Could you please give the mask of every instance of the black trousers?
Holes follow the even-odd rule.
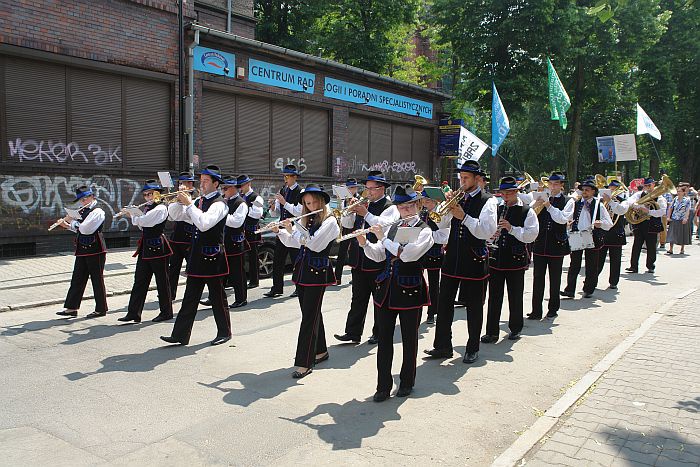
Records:
[[[345,263],[347,256],[350,244],[350,239],[343,241],[339,244],[335,270],[335,276],[339,285],[342,279],[342,274]],[[342,234],[344,235],[351,232],[353,230],[345,227],[342,230]]]
[[[521,333],[523,326],[523,302],[525,270],[507,271],[503,271],[491,269],[489,280],[489,292],[486,331],[486,335],[499,336],[499,324],[504,294],[504,288],[507,287],[509,307],[509,318],[508,322],[510,333]]]
[[[650,233],[645,230],[647,229],[637,229],[633,231],[634,239],[631,255],[631,260],[630,267],[637,271],[643,243],[646,244],[646,268],[652,270],[655,268],[656,254],[656,245],[658,238],[658,233]]]
[[[427,270],[428,284],[431,304],[429,306],[427,312],[428,317],[434,317],[436,314],[437,316],[439,299],[440,283],[440,269],[435,269],[433,270]]]
[[[378,374],[377,391],[390,391],[393,385],[393,380],[391,371],[394,349],[393,339],[395,330],[397,315],[400,323],[403,353],[403,357],[400,375],[400,388],[412,388],[415,383],[417,353],[418,347],[418,330],[421,319],[422,308],[418,308],[406,310],[392,310],[383,307],[378,309],[376,322],[378,343],[377,356],[377,368]]]
[[[452,350],[452,325],[454,317],[454,301],[461,281],[461,287],[465,287],[468,337],[466,349],[468,353],[479,351],[480,335],[483,323],[483,310],[485,286],[486,280],[464,280],[442,275],[440,287],[439,301],[434,342],[434,348],[440,350]]]
[[[76,256],[70,285],[64,305],[65,309],[79,309],[87,283],[88,277],[91,280],[95,302],[95,311],[100,313],[108,311],[103,273],[106,259],[106,254],[100,254],[88,256]]]
[[[310,368],[314,366],[315,355],[325,353],[327,349],[324,326],[321,311],[324,293],[327,286],[298,286],[297,288],[302,317],[300,327],[295,358],[295,365],[299,367]]]
[[[284,284],[284,272],[288,254],[293,262],[295,260],[299,250],[295,248],[290,248],[286,246],[277,238],[275,244],[273,259],[273,271],[272,275],[273,283],[271,291],[273,292],[282,293]]]
[[[245,253],[232,256],[227,256],[227,260],[229,268],[229,273],[226,282],[234,288],[234,296],[235,302],[240,302],[247,301],[247,295],[246,278],[244,264]]]
[[[127,316],[141,319],[142,313],[147,293],[153,276],[155,276],[158,293],[158,298],[161,315],[173,316],[171,296],[171,289],[169,281],[168,257],[154,259],[144,260],[139,256],[137,261],[133,285],[127,310]]]
[[[602,271],[605,263],[605,258],[609,253],[610,261],[609,285],[614,286],[618,286],[621,269],[622,246],[603,246],[600,251],[599,262],[599,275]]]
[[[259,243],[249,243],[250,249],[247,253],[248,263],[248,279],[250,284],[255,286],[259,285],[259,268],[258,251]]]
[[[185,292],[180,310],[177,316],[172,333],[172,337],[185,344],[189,343],[191,332],[195,319],[199,303],[205,284],[208,288],[209,292],[209,297],[212,302],[213,312],[217,328],[217,337],[231,336],[231,329],[228,305],[224,289],[224,277],[201,278],[189,276],[187,279]]]
[[[169,258],[169,272],[170,294],[172,300],[174,300],[176,296],[178,284],[182,267],[183,261],[187,259],[189,255],[190,248],[190,244],[174,243],[170,243],[173,253]]]
[[[346,322],[345,333],[351,336],[357,337],[361,337],[363,332],[369,303],[376,285],[375,280],[379,272],[369,272],[352,269],[352,292],[351,305]],[[376,336],[377,307],[372,303],[374,310],[374,322],[371,334]]]
[[[576,285],[581,267],[582,260],[585,252],[585,277],[583,287],[583,293],[593,293],[597,286],[599,271],[599,258],[600,250],[598,249],[588,248],[584,250],[572,251],[570,255],[570,263],[567,276],[567,285],[563,291],[571,294],[575,293]]]
[[[556,257],[533,255],[533,286],[532,309],[532,316],[537,317],[541,317],[543,313],[543,304],[545,285],[545,279],[548,269],[549,275],[549,293],[548,312],[554,314],[560,309],[560,292],[563,262],[564,257]]]

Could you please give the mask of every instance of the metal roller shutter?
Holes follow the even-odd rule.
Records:
[[[7,124],[7,136],[10,146],[8,154],[10,163],[51,165],[70,162],[70,158],[66,159],[65,148],[67,140],[66,79],[65,66],[8,57],[5,60],[5,112]]]
[[[369,159],[370,165],[381,164],[387,161],[390,165],[391,157],[391,123],[387,121],[372,119],[370,123],[370,157]],[[383,167],[379,167],[379,170],[387,170]],[[384,175],[389,175],[388,173]]]
[[[412,159],[412,127],[398,124],[392,124],[392,150],[391,161],[399,163],[413,160]]]
[[[369,119],[357,116],[351,114],[349,118],[349,140],[348,144],[349,148],[348,158],[349,166],[349,175],[355,176],[360,175],[363,171],[362,165],[368,163],[369,155]]]
[[[68,76],[70,103],[70,139],[85,155],[85,159],[74,158],[73,163],[83,165],[107,168],[122,168],[123,162],[122,137],[122,77],[88,70],[68,69]],[[138,112],[142,110],[139,104],[139,108],[134,110]]]
[[[235,159],[236,135],[235,131],[236,97],[232,94],[205,90],[203,96],[201,125],[202,143],[200,158],[200,166],[217,165],[226,173],[233,173],[235,169]]]
[[[302,152],[306,168],[305,173],[324,176],[328,175],[329,147],[329,114],[326,110],[307,108],[303,108],[303,148]]]
[[[412,159],[415,163],[417,173],[421,174],[429,178],[430,170],[431,144],[431,130],[427,129],[414,127],[413,130]]]
[[[299,159],[302,153],[301,144],[302,124],[301,107],[282,103],[274,102],[272,106],[272,165],[269,169],[271,173],[278,173],[287,163],[293,163],[299,167]]]
[[[237,167],[238,173],[268,173],[270,169],[270,101],[246,97],[238,97],[238,102]]]
[[[125,167],[132,170],[167,170],[171,165],[171,90],[169,84],[148,80],[133,78],[123,78],[125,82],[126,108],[126,144]]]

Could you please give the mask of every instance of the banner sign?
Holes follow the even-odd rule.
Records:
[[[457,162],[457,166],[460,167],[465,161],[470,160],[478,161],[479,159],[488,147],[488,145],[467,129],[462,127],[460,131],[459,156]]]
[[[492,141],[491,145],[492,149],[492,156],[495,157],[498,149],[504,141],[510,130],[509,120],[504,108],[501,100],[494,83],[492,83]]]
[[[438,130],[439,135],[438,140],[438,152],[440,157],[449,156],[457,156],[459,152],[460,133],[463,123],[463,119],[440,119]]]
[[[315,78],[314,74],[275,64],[253,59],[249,59],[249,81],[262,84],[313,94],[314,92]]]
[[[634,134],[620,135],[597,137],[596,140],[598,151],[598,158],[599,162],[608,162],[612,163],[616,162],[637,160],[636,143]]]
[[[326,97],[359,104],[364,104],[370,107],[378,108],[429,119],[432,119],[433,107],[431,103],[422,101],[391,93],[343,81],[332,78],[326,77],[324,85],[324,96]]]
[[[220,51],[200,46],[196,46],[193,51],[193,56],[194,60],[193,66],[194,70],[206,72],[213,74],[231,77],[235,77],[235,55],[230,53]]]

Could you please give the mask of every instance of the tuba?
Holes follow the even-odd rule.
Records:
[[[660,209],[656,199],[666,193],[675,193],[676,190],[674,184],[668,176],[664,174],[661,181],[660,185],[656,187],[648,194],[637,200],[636,204],[644,206],[651,210]],[[636,225],[642,223],[650,218],[650,214],[632,208],[631,207],[625,215],[626,220],[631,224]]]
[[[423,191],[423,187],[429,184],[429,180],[428,180],[424,177],[421,175],[415,175],[415,182],[413,186],[413,190],[416,192],[421,192]]]
[[[519,183],[521,184],[518,184],[518,190],[521,190],[526,187],[535,182],[534,178],[528,173],[524,171],[523,176],[524,174],[524,180]]]

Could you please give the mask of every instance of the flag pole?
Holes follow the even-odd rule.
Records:
[[[660,165],[661,165],[661,160],[658,152],[655,146],[655,144],[652,137],[649,133],[647,133],[653,148],[658,160]]]

